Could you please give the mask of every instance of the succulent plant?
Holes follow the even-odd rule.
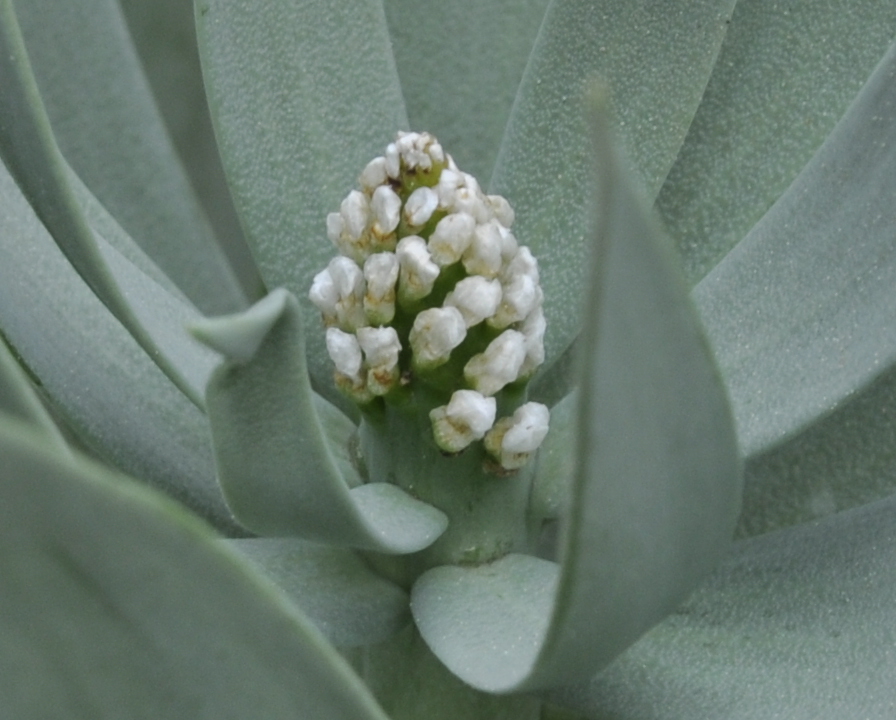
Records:
[[[339,718],[839,718],[893,716],[896,453],[896,48],[896,5],[883,2],[792,3],[679,0],[648,4],[569,0],[426,3],[418,0],[195,2],[196,35],[206,95],[185,93],[191,78],[172,83],[172,33],[183,33],[182,2],[0,0],[0,708],[4,717]],[[183,120],[207,102],[215,132],[196,138]],[[217,192],[211,148],[222,160],[227,189]]]

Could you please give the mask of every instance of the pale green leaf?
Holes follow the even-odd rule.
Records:
[[[659,210],[682,255],[689,282],[696,283],[738,243],[786,189],[834,127],[896,34],[896,5],[889,0],[835,0],[783,3],[776,0],[739,1],[704,97],[678,157],[656,202]]]
[[[445,529],[448,520],[442,512],[415,499],[396,486],[385,483],[361,484],[356,468],[337,461],[317,414],[315,397],[308,377],[300,311],[296,299],[287,291],[279,288],[240,315],[212,319],[193,326],[195,336],[227,355],[208,383],[206,402],[214,443],[218,477],[229,506],[238,520],[255,533],[272,536],[291,536],[390,553],[414,553],[430,545]]]
[[[558,555],[560,570],[555,602],[546,630],[525,616],[525,593],[507,588],[528,587],[530,593],[545,580],[534,580],[538,559],[482,567],[481,572],[496,574],[489,612],[482,611],[482,591],[466,571],[432,570],[437,580],[424,605],[418,607],[416,587],[412,593],[412,611],[430,648],[450,668],[472,686],[495,692],[562,685],[589,677],[675,608],[725,553],[740,506],[741,474],[733,424],[722,385],[671,251],[612,148],[606,108],[599,105],[593,113],[598,182],[596,250],[590,266],[594,281],[588,296],[589,321],[582,333],[575,476],[565,506]],[[467,618],[463,634],[447,635],[438,618],[443,615]]]
[[[530,512],[533,517],[539,519],[556,519],[560,516],[576,470],[577,456],[576,452],[579,392],[574,391],[550,408],[550,424],[548,434],[538,451],[530,504]]]
[[[839,720],[859,718],[889,720],[896,710],[896,685],[893,680],[896,645],[893,598],[896,593],[896,499],[892,498],[813,523],[737,543],[733,554],[681,608],[631,648],[587,687],[559,698],[585,712],[587,717],[621,720],[687,720],[717,718],[727,720],[765,720],[776,717],[792,720]]]
[[[227,718],[387,720],[373,699],[337,653],[282,594],[217,544],[208,529],[171,502],[93,464],[58,455],[19,424],[0,419],[0,454],[4,459],[0,489],[0,671],[0,716],[25,720],[59,717],[89,720],[107,717],[223,720]]]
[[[48,0],[29,0],[15,4],[31,63],[59,146],[78,174],[144,250],[205,313],[234,311],[245,305],[245,298],[211,231],[170,140],[115,0],[86,0],[61,4]]]
[[[0,334],[0,413],[29,424],[32,430],[40,431],[45,438],[53,442],[58,452],[67,453],[67,446],[62,436],[32,388],[25,373],[13,356]]]
[[[411,600],[411,609],[421,635],[438,658],[465,682],[485,691],[500,692],[519,684],[531,674],[533,664],[544,641],[551,618],[559,574],[558,563],[527,555],[509,554],[494,562],[477,566],[440,566],[426,572],[413,585]]]
[[[397,130],[408,128],[381,0],[359,0],[346,5],[322,0],[260,0],[248,4],[216,0],[196,0],[200,54],[217,137],[236,206],[261,273],[269,288],[282,286],[304,299],[314,277],[336,252],[326,235],[326,215],[337,210],[368,161],[382,152]],[[309,366],[318,389],[336,399],[322,330],[308,334]],[[308,301],[302,306],[308,330],[319,327],[319,312]]]
[[[217,486],[205,415],[167,378],[87,286],[46,231],[4,167],[0,164],[0,301],[0,327],[9,343],[49,396],[60,414],[91,450],[118,467],[165,490],[226,531],[239,532]]]
[[[90,226],[69,180],[70,172],[58,148],[33,76],[10,0],[0,0],[0,82],[5,90],[0,95],[0,110],[4,118],[4,132],[0,133],[0,150],[7,170],[13,176],[40,219],[65,255],[91,288],[175,384],[198,404],[200,396],[191,373],[191,356],[197,353],[182,334],[166,328],[158,321],[171,311],[169,307],[156,307],[157,301],[169,306],[165,292],[157,293],[155,284],[144,285],[135,291],[127,283],[134,278],[121,276],[121,268],[107,252],[104,244]]]
[[[731,394],[741,448],[749,458],[776,451],[777,459],[759,460],[747,491],[744,526],[760,530],[838,509],[850,495],[859,500],[892,492],[894,487],[891,400],[892,373],[896,367],[896,204],[896,45],[883,60],[833,133],[785,194],[747,236],[693,291]],[[839,458],[828,466],[833,453]]]
[[[241,283],[253,301],[264,295],[264,289],[245,239],[230,196],[211,122],[199,58],[192,0],[119,0],[134,45],[162,117],[187,174],[220,243]]]
[[[385,0],[384,5],[411,129],[434,133],[462,170],[473,174],[484,186],[489,181],[507,120],[527,61],[549,0],[504,0],[485,2],[478,0],[459,0],[435,3],[428,0]]]
[[[224,541],[258,568],[288,594],[330,642],[339,647],[349,647],[383,642],[410,623],[407,593],[370,570],[362,559],[351,549],[318,544],[294,538],[253,538]]]
[[[591,0],[554,0],[547,12],[512,111],[489,191],[504,194],[516,210],[515,234],[522,244],[530,245],[539,262],[548,326],[545,340],[548,363],[558,357],[578,333],[583,319],[580,313],[588,285],[585,261],[591,241],[588,231],[592,194],[587,182],[591,171],[588,135],[583,119],[582,96],[588,76],[598,76],[611,87],[617,112],[616,132],[650,198],[654,198],[675,158],[700,101],[720,45],[734,0],[677,0],[658,3],[598,2]]]

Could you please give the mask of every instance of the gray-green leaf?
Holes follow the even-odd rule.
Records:
[[[219,0],[198,0],[195,4],[200,53],[217,138],[234,200],[261,273],[269,288],[282,286],[304,299],[315,274],[325,267],[334,250],[326,235],[326,215],[336,210],[368,161],[379,155],[398,130],[408,128],[381,0],[355,0],[349,4],[317,0],[258,0],[248,3]],[[313,332],[308,339],[309,365],[317,389],[332,399],[340,400],[331,380],[331,364],[325,350],[323,332]],[[315,328],[320,314],[307,302],[302,307],[308,328]]]
[[[594,131],[599,193],[597,247],[591,266],[595,280],[588,297],[590,319],[581,338],[580,395],[576,450],[579,460],[567,502],[558,555],[560,570],[553,611],[532,623],[520,598],[535,592],[551,575],[551,563],[536,558],[506,559],[478,569],[435,569],[422,576],[412,591],[412,612],[429,647],[450,669],[472,686],[497,693],[565,684],[589,677],[675,608],[724,554],[739,510],[741,485],[740,462],[731,417],[724,391],[674,257],[612,147],[605,106],[594,112]],[[439,620],[441,614],[465,619],[464,633],[449,634]],[[471,576],[478,573],[495,576],[487,593]],[[479,609],[486,595],[489,610]]]
[[[260,717],[272,720],[387,720],[375,702],[337,653],[281,593],[216,543],[208,529],[175,504],[93,464],[60,455],[21,424],[0,417],[0,578],[0,715],[19,720],[42,720],[49,717],[90,720],[106,717],[161,718],[191,720]]]
[[[278,288],[242,314],[207,320],[193,326],[194,335],[227,357],[211,377],[206,393],[206,404],[211,424],[219,480],[232,513],[250,530],[268,536],[296,536],[327,543],[393,553],[413,553],[428,546],[447,528],[447,517],[439,510],[413,498],[395,485],[384,483],[359,484],[356,469],[338,463],[317,414],[317,403],[308,376],[298,301],[286,290]],[[348,469],[355,477],[345,478],[342,473]]]
[[[896,473],[881,473],[892,461],[892,430],[866,431],[871,418],[890,412],[890,381],[883,377],[896,369],[896,203],[896,48],[894,44],[830,137],[788,190],[742,242],[693,291],[731,394],[741,448],[749,458],[773,451],[787,441],[796,443],[758,471],[748,489],[747,526],[757,531],[831,511],[851,495],[886,494],[896,487]],[[833,448],[818,441],[825,436],[839,444],[839,461],[831,466],[823,457]],[[790,463],[804,466],[791,475]],[[857,465],[866,468],[862,475],[852,472]]]

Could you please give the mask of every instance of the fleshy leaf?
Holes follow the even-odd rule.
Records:
[[[494,562],[479,566],[441,566],[425,572],[413,586],[411,607],[419,632],[440,660],[468,684],[487,691],[502,691],[521,684],[531,673],[533,665],[543,644],[552,612],[559,573],[558,563],[527,555],[509,554]]]
[[[555,519],[561,516],[564,502],[576,471],[577,457],[576,453],[577,431],[576,424],[579,420],[578,403],[579,393],[575,390],[551,408],[549,431],[537,455],[535,472],[530,503],[530,513],[535,519]]]
[[[200,53],[215,129],[234,201],[261,273],[269,289],[282,285],[300,297],[306,296],[314,275],[325,267],[334,250],[326,235],[326,215],[336,210],[368,161],[382,152],[397,130],[408,128],[381,0],[360,0],[347,4],[318,0],[260,0],[249,4],[218,0],[198,0],[195,4]],[[309,365],[318,390],[339,401],[331,380],[331,366],[321,332],[308,337]],[[307,323],[317,322],[320,314],[308,303],[303,310]]]
[[[334,650],[282,594],[215,542],[208,529],[173,503],[95,465],[61,456],[19,424],[0,418],[0,455],[4,458],[0,488],[0,662],[0,716],[25,720],[44,718],[151,717],[217,720],[224,717],[311,718],[326,720],[387,720],[364,687]]]
[[[819,512],[836,509],[831,494],[892,493],[896,476],[879,472],[892,463],[891,430],[868,432],[865,425],[876,418],[891,427],[887,374],[896,371],[896,250],[893,240],[896,220],[896,48],[894,44],[831,136],[789,189],[743,241],[695,289],[694,294],[731,394],[741,447],[748,458],[773,451],[784,442],[795,442],[793,448],[820,453],[815,461],[786,449],[781,452],[813,473],[829,450],[820,446],[817,422],[828,415],[824,435],[836,439],[842,458],[853,458],[818,474],[791,478],[784,463],[784,474],[757,472],[756,485],[748,488],[748,514],[782,511],[796,520],[816,503]],[[869,469],[860,478],[853,475],[853,465]],[[808,431],[816,440],[801,440]]]
[[[295,298],[285,289],[277,289],[241,315],[209,320],[193,327],[197,336],[220,350],[235,348],[238,356],[226,359],[212,376],[207,389],[206,402],[213,436],[219,481],[233,514],[250,530],[268,536],[292,535],[313,540],[392,553],[411,553],[429,546],[444,530],[448,520],[442,512],[411,497],[396,486],[382,483],[359,485],[357,477],[344,478],[345,463],[338,463],[319,420],[307,370],[300,312]]]
[[[330,642],[339,647],[348,647],[378,643],[388,639],[410,622],[407,593],[370,570],[361,558],[351,549],[318,544],[294,538],[255,538],[224,541],[259,568],[294,600],[308,617]]]
[[[0,0],[0,79],[5,90],[0,96],[0,105],[4,118],[4,132],[0,134],[0,149],[5,165],[60,248],[84,280],[175,384],[198,404],[199,395],[191,376],[189,358],[183,358],[183,351],[195,354],[199,350],[181,333],[178,337],[157,321],[169,312],[170,307],[157,307],[155,300],[167,305],[165,294],[156,294],[152,284],[142,284],[137,288],[128,286],[133,276],[120,277],[115,274],[121,267],[112,264],[100,238],[95,235],[82,211],[76,195],[69,182],[69,170],[58,148],[34,79],[10,0]]]
[[[9,174],[0,163],[0,303],[0,326],[7,340],[45,390],[59,412],[92,450],[124,471],[160,487],[227,532],[241,532],[226,507],[216,481],[205,415],[165,376],[84,282],[47,232]]]
[[[476,583],[461,580],[447,593],[448,580],[418,608],[416,586],[412,592],[412,611],[431,650],[467,683],[495,693],[565,684],[590,677],[676,607],[725,553],[739,509],[741,484],[740,465],[732,421],[723,388],[672,253],[612,149],[605,104],[598,97],[593,119],[599,192],[597,250],[590,263],[594,282],[588,296],[589,319],[581,338],[580,392],[576,472],[566,506],[558,553],[561,566],[555,603],[543,641],[517,611],[518,593],[496,593],[493,603],[502,603],[508,617],[520,620],[516,636],[526,638],[525,650],[509,642],[515,633],[504,628],[494,632],[488,624],[501,614],[500,607],[482,611]],[[468,618],[463,638],[489,638],[485,644],[466,645],[444,632],[437,617],[444,614]],[[489,570],[498,574],[497,587],[510,587],[528,574],[495,562]],[[518,657],[516,663],[507,663],[508,652]]]
[[[232,312],[244,306],[246,301],[212,233],[169,138],[125,26],[118,3],[113,0],[91,0],[59,5],[51,0],[30,0],[17,4],[17,12],[33,69],[57,140],[64,155],[95,194],[159,266],[168,274],[202,311],[210,313]]]
[[[896,498],[891,498],[817,522],[737,543],[733,552],[701,588],[679,610],[643,638],[589,685],[557,698],[591,716],[625,720],[692,720],[696,718],[724,718],[728,720],[756,720],[779,717],[791,720],[841,720],[845,718],[890,718],[896,705],[896,686],[893,682],[893,655],[896,642],[893,619],[893,600],[896,588]]]
[[[695,284],[739,242],[785,190],[829,134],[888,47],[896,31],[896,5],[888,0],[829,0],[825,2],[782,3],[775,0],[752,0],[737,3],[718,59],[687,138],[657,200],[657,206],[680,251],[689,281]]]
[[[527,61],[549,0],[504,0],[485,2],[470,0],[434,3],[427,0],[385,0],[384,5],[411,129],[434,133],[460,167],[486,183],[490,178],[506,123]]]
[[[597,75],[612,87],[617,108],[617,134],[634,163],[637,175],[653,199],[674,161],[701,98],[723,38],[734,0],[680,0],[658,3],[611,2],[597,5],[591,0],[553,0],[531,55],[507,128],[489,190],[505,196],[517,212],[514,233],[538,257],[548,326],[545,342],[548,364],[560,355],[578,333],[582,323],[581,300],[589,284],[581,258],[592,241],[587,232],[592,196],[586,181],[591,171],[588,134],[580,101],[588,75]]]
[[[198,53],[193,3],[182,0],[156,0],[150,4],[143,0],[120,0],[119,4],[127,23],[130,36],[160,113],[197,196],[219,242],[251,302],[260,298],[265,292],[236,214],[222,166],[209,111]]]
[[[68,450],[65,441],[32,388],[25,373],[18,364],[0,335],[0,413],[29,424],[32,429],[39,431],[56,445],[56,450],[64,454]]]

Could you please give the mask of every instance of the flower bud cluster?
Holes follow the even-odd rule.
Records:
[[[434,137],[426,133],[399,133],[383,155],[369,162],[359,177],[360,190],[351,190],[337,211],[327,217],[327,234],[339,253],[314,279],[308,296],[321,312],[327,329],[326,346],[335,367],[336,383],[362,406],[382,397],[385,403],[419,382],[450,394],[448,402],[430,411],[434,437],[441,450],[455,454],[479,439],[505,470],[520,468],[537,448],[547,432],[548,409],[530,402],[496,422],[496,395],[507,386],[527,380],[544,360],[545,323],[537,262],[528,248],[519,244],[510,230],[515,215],[504,197],[484,194],[475,178],[459,170]]]

